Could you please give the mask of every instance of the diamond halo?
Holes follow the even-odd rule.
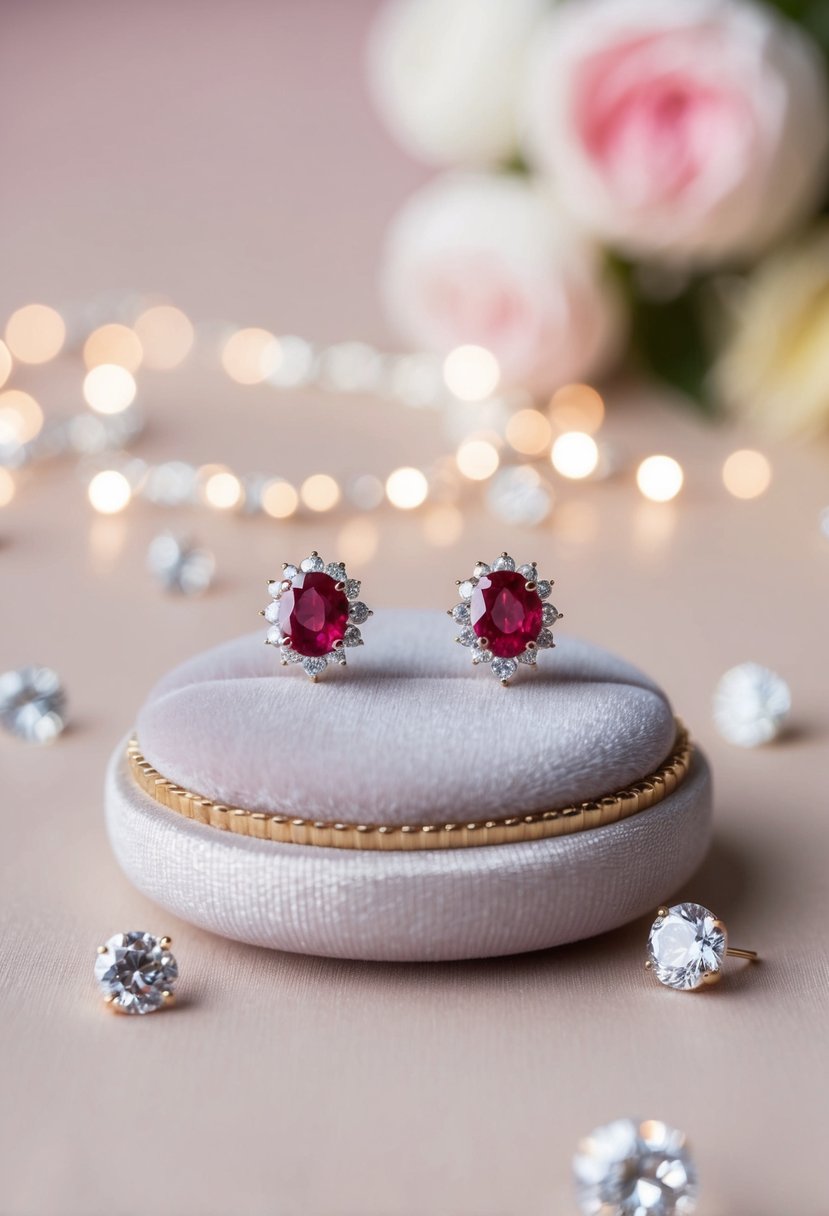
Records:
[[[299,664],[314,683],[330,664],[346,665],[346,649],[364,645],[360,627],[374,614],[360,598],[360,582],[350,577],[343,562],[327,563],[314,551],[297,565],[284,563],[281,578],[267,581],[271,600],[260,614],[270,623],[264,643],[279,648],[281,665]]]
[[[545,602],[551,593],[554,580],[540,579],[535,561],[519,566],[506,550],[492,563],[477,562],[470,577],[457,581],[460,602],[448,612],[460,629],[455,641],[469,650],[473,665],[485,664],[504,687],[515,675],[520,664],[535,668],[539,650],[555,647],[552,626],[564,616],[551,604]]]

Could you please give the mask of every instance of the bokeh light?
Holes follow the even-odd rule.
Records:
[[[456,507],[450,504],[441,504],[432,507],[424,513],[422,522],[423,532],[428,543],[438,548],[445,548],[453,546],[461,538],[464,527],[464,518],[462,512]]]
[[[553,396],[549,405],[549,414],[550,420],[556,429],[563,432],[574,431],[593,435],[599,430],[604,419],[605,411],[603,399],[596,389],[586,384],[575,383],[562,386]]]
[[[560,475],[573,480],[583,479],[591,475],[597,467],[599,458],[599,450],[592,436],[582,431],[569,431],[559,436],[552,447],[551,460],[554,468]]]
[[[11,355],[4,341],[0,340],[0,388],[4,385],[8,379],[12,371],[13,363]]]
[[[452,394],[460,400],[472,402],[482,400],[491,395],[497,387],[500,379],[500,371],[498,363],[494,355],[483,347],[472,344],[459,346],[450,352],[444,360],[443,371],[445,384]]]
[[[540,411],[528,408],[519,410],[510,416],[505,429],[505,437],[508,444],[518,453],[529,456],[539,455],[547,450],[552,438],[552,428],[547,418]]]
[[[326,512],[337,506],[341,497],[341,490],[336,480],[328,474],[319,473],[312,475],[305,479],[300,488],[300,497],[304,506],[310,510],[317,512]]]
[[[428,492],[428,481],[423,472],[413,467],[402,467],[393,471],[386,480],[386,494],[390,503],[397,508],[403,510],[410,510],[419,507],[426,499]]]
[[[239,384],[252,385],[265,381],[278,367],[281,355],[279,342],[273,334],[261,328],[245,328],[234,331],[226,341],[221,352],[222,366],[229,377]]]
[[[483,438],[471,438],[461,443],[456,454],[456,460],[459,471],[465,477],[474,481],[483,481],[492,476],[497,469],[500,462],[498,450],[492,442]]]
[[[299,495],[292,484],[282,478],[275,478],[268,481],[261,491],[261,502],[262,510],[270,517],[276,519],[288,518],[296,512],[299,504]]]
[[[666,502],[676,497],[682,486],[684,479],[682,468],[676,460],[666,455],[653,455],[642,461],[637,470],[636,479],[638,487],[643,496],[654,502]]]
[[[105,470],[96,474],[90,482],[88,489],[88,499],[95,510],[102,514],[115,514],[123,510],[128,504],[132,496],[132,491],[128,478],[118,470]]]
[[[40,406],[30,394],[16,389],[8,389],[0,393],[0,443],[26,443],[36,437],[43,425],[43,414]]]
[[[336,544],[336,550],[342,561],[355,567],[363,567],[372,560],[377,551],[379,543],[379,531],[376,524],[370,519],[363,516],[358,516],[346,523],[340,531]]]
[[[209,473],[204,480],[202,493],[205,501],[209,506],[217,510],[232,510],[240,504],[243,494],[241,483],[233,473],[225,469],[218,469],[214,472]]]
[[[15,311],[8,320],[5,332],[5,341],[13,357],[23,363],[36,364],[47,362],[58,354],[63,346],[66,335],[66,327],[60,314],[53,308],[40,304],[29,304]]]
[[[7,506],[14,497],[16,488],[14,479],[8,470],[0,465],[0,508]]]
[[[83,395],[90,408],[101,415],[110,415],[121,413],[131,405],[136,395],[136,383],[132,375],[125,367],[107,363],[92,368],[85,377],[83,387]]]
[[[194,329],[188,317],[179,309],[171,305],[155,305],[142,312],[134,322],[134,329],[142,345],[145,366],[159,370],[168,370],[181,364],[190,352],[194,341]]]
[[[750,499],[761,496],[769,487],[772,475],[771,463],[763,453],[749,449],[742,449],[731,453],[724,463],[722,470],[723,483],[730,494],[739,499]]]
[[[102,364],[118,365],[133,373],[140,367],[143,356],[143,350],[141,342],[135,331],[122,324],[112,323],[100,326],[89,335],[84,343],[83,354],[84,363],[89,370]]]

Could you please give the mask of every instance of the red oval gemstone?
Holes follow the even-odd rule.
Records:
[[[536,590],[526,590],[527,577],[513,571],[493,571],[480,579],[473,592],[470,603],[470,615],[472,628],[478,637],[487,639],[489,649],[495,657],[514,658],[524,651],[528,642],[536,641],[542,626],[542,602]]]
[[[343,638],[348,624],[349,605],[345,593],[337,589],[335,579],[323,572],[302,572],[295,577],[291,589],[283,593],[279,603],[278,624],[283,634],[290,639],[293,650],[306,657],[319,657],[330,653],[336,642]]]

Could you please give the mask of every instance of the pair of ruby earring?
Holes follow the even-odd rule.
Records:
[[[505,551],[491,565],[479,561],[468,578],[457,581],[459,603],[447,611],[460,629],[455,641],[469,650],[473,665],[486,665],[503,686],[518,672],[519,663],[534,669],[540,651],[555,647],[552,627],[563,615],[548,601],[554,581],[540,578],[536,562],[520,565]],[[313,681],[331,664],[346,665],[346,650],[363,645],[361,626],[374,614],[360,598],[361,583],[349,577],[344,562],[326,563],[316,551],[297,565],[284,564],[281,577],[267,582],[271,600],[261,614],[270,622],[265,643],[279,648],[282,664],[299,664]]]

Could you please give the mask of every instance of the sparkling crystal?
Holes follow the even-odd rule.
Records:
[[[518,662],[528,665],[536,666],[537,662],[537,650],[533,649],[529,650],[526,650],[517,656]]]
[[[555,607],[550,604],[544,604],[542,611],[542,621],[544,625],[553,625],[559,617],[560,615]]]
[[[516,568],[515,560],[508,555],[502,554],[494,561],[492,569],[495,571],[505,571],[514,572]]]
[[[478,646],[474,646],[471,651],[471,655],[473,664],[478,664],[482,663],[486,664],[491,662],[493,658],[492,651],[482,648]]]
[[[706,976],[718,974],[725,956],[726,936],[722,923],[709,911],[696,903],[681,903],[668,909],[667,914],[658,916],[651,927],[647,949],[653,972],[662,984],[675,989],[684,990],[699,988],[706,980]]]
[[[518,568],[518,573],[524,576],[525,579],[529,581],[536,581],[537,577],[537,568],[532,564],[524,564]]]
[[[553,504],[553,496],[549,486],[544,482],[536,469],[524,465],[504,468],[497,472],[487,488],[486,497],[488,507],[497,518],[506,524],[515,525],[537,526],[549,517]]]
[[[284,592],[279,601],[278,625],[285,637],[290,637],[293,650],[306,657],[321,657],[330,652],[337,641],[344,640],[347,630],[349,605],[344,592],[338,590],[335,581],[327,574],[318,570],[297,575],[288,590]]]
[[[491,665],[491,669],[493,673],[499,680],[504,681],[509,680],[515,673],[517,669],[517,663],[515,659],[509,658],[493,658]]]
[[[772,740],[778,736],[789,715],[791,708],[791,695],[787,683],[774,672],[754,662],[746,662],[731,669],[722,676],[715,691],[713,713],[715,723],[721,735],[729,742],[747,748],[759,746]]]
[[[314,678],[327,668],[327,661],[326,657],[315,657],[313,658],[305,658],[302,663],[303,668],[309,677]]]
[[[537,594],[542,601],[548,598],[552,590],[552,583],[546,580],[537,580]]]
[[[535,641],[541,628],[542,606],[536,591],[526,590],[526,577],[513,570],[494,570],[480,580],[471,597],[470,610],[472,628],[476,637],[485,638],[494,655],[503,658],[514,658],[526,648],[528,642]]]
[[[0,674],[0,723],[6,730],[28,742],[39,743],[52,742],[64,730],[66,699],[57,673],[46,667],[28,666]]]
[[[279,646],[284,642],[285,638],[279,626],[275,624],[267,631],[266,638],[266,642],[270,645]]]
[[[477,635],[472,627],[463,627],[458,634],[458,640],[460,644],[466,647],[477,646]]]
[[[359,596],[361,585],[360,580],[346,579],[345,594],[349,601],[354,600]]]
[[[345,646],[351,648],[363,645],[363,641],[360,629],[353,625],[349,625],[346,629],[343,638]]]
[[[452,616],[456,623],[463,625],[468,625],[470,621],[470,609],[468,603],[463,603],[455,606],[452,611]]]
[[[292,564],[286,564],[283,568],[281,579],[276,582],[285,581],[291,581],[296,577],[299,572],[297,567]]]
[[[342,563],[329,563],[326,567],[326,573],[336,581],[345,583],[347,579],[345,567]]]
[[[460,598],[466,600],[470,599],[479,579],[473,578],[461,582],[458,587],[458,591]]]
[[[473,573],[476,580],[489,573],[491,568],[487,563],[480,562],[475,565]]]
[[[580,1143],[573,1162],[578,1202],[584,1216],[688,1216],[695,1210],[698,1191],[696,1169],[690,1155],[684,1134],[655,1119],[639,1122],[623,1118],[596,1129]]]
[[[274,624],[279,620],[279,602],[274,598],[267,606],[264,611],[265,619]]]
[[[314,554],[302,560],[300,567],[301,571],[308,573],[313,572],[319,572],[324,570],[325,564],[318,554]]]
[[[132,1014],[152,1013],[161,1007],[166,1000],[165,993],[172,993],[178,974],[177,965],[164,940],[140,931],[115,934],[107,941],[103,952],[99,953],[95,965],[95,976],[104,994],[112,1005],[121,1012]]]
[[[212,583],[215,571],[215,559],[210,551],[197,547],[166,532],[158,536],[151,542],[147,554],[147,567],[167,591],[189,595],[198,595],[207,590]]]
[[[349,611],[349,620],[355,624],[361,624],[368,619],[371,613],[367,606],[362,602],[358,601],[351,604]]]
[[[539,649],[551,648],[555,645],[553,635],[549,629],[543,628],[539,633],[536,640],[536,643]]]

